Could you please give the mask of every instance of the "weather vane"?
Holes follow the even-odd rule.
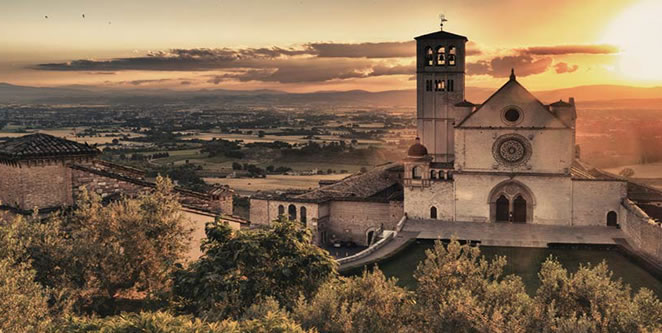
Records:
[[[445,16],[444,14],[440,14],[439,16],[440,22],[440,27],[443,32],[443,27],[444,23],[448,21]]]

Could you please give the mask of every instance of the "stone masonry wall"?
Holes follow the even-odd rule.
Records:
[[[330,205],[329,221],[326,228],[329,239],[337,239],[343,241],[352,241],[361,245],[367,245],[367,233],[372,230],[378,230],[383,223],[384,228],[393,230],[398,221],[403,215],[402,202],[384,203],[353,201],[332,201]]]
[[[627,199],[623,203],[621,211],[624,217],[621,221],[621,228],[628,237],[628,242],[637,249],[655,258],[658,262],[662,262],[662,242],[659,241],[662,239],[662,225],[652,220],[638,207]]]
[[[590,225],[606,226],[607,214],[611,211],[617,212],[619,223],[625,219],[620,212],[621,208],[621,202],[627,197],[627,183],[620,181],[579,180],[572,180],[573,196],[573,225],[585,226]]]
[[[16,166],[0,164],[0,198],[2,204],[25,210],[31,210],[35,208],[46,208],[72,205],[71,185],[71,170],[64,164],[58,161],[50,163],[43,163],[27,165],[22,163]]]
[[[404,210],[409,218],[416,219],[430,219],[430,209],[434,206],[437,210],[437,220],[453,221],[455,216],[454,211],[454,183],[451,181],[432,181],[430,187],[405,187],[405,193]]]

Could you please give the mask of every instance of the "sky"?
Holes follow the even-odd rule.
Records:
[[[662,11],[662,0],[462,0],[412,1],[390,0],[128,0],[1,0],[0,8],[0,81],[18,85],[45,86],[87,85],[110,89],[161,88],[188,90],[204,89],[273,89],[296,92],[361,89],[375,91],[415,88],[414,49],[413,37],[439,30],[439,14],[447,16],[444,30],[468,37],[467,86],[499,88],[513,66],[520,80],[531,90],[547,90],[585,85],[612,84],[650,87],[662,85],[662,62],[656,60],[662,52],[662,21],[658,16]]]

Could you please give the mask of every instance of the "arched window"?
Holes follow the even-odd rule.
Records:
[[[421,167],[420,167],[417,166],[412,169],[412,178],[415,179],[421,179]]]
[[[438,173],[438,178],[441,179],[445,179],[444,172],[445,171],[441,170]]]
[[[430,179],[435,179],[436,177],[436,171],[434,170],[430,170]]]
[[[300,222],[306,225],[307,219],[307,211],[306,207],[301,207],[300,210]]]
[[[285,214],[285,209],[283,205],[279,205],[278,208],[278,214],[279,218],[280,216],[284,216]]]
[[[431,47],[426,47],[425,52],[425,64],[428,66],[433,66],[434,64],[434,53]]]
[[[617,213],[613,211],[609,211],[607,215],[607,226],[618,226]]]
[[[437,208],[433,206],[433,207],[430,208],[430,218],[433,219],[437,219]]]
[[[288,208],[288,210],[289,220],[294,221],[295,221],[297,216],[296,211],[296,207],[292,204],[290,204]]]
[[[438,46],[436,50],[436,65],[439,66],[444,66],[446,61],[445,48],[442,46]]]
[[[451,66],[455,66],[456,64],[456,48],[453,46],[449,46],[448,49],[448,65]]]

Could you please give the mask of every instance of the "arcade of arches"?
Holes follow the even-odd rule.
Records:
[[[307,211],[306,207],[302,206],[300,207],[299,212],[299,217],[297,220],[297,207],[293,204],[289,204],[287,210],[287,216],[289,220],[294,221],[299,221],[305,224],[306,224],[307,220]],[[279,204],[278,209],[278,217],[285,216],[285,206]]]

